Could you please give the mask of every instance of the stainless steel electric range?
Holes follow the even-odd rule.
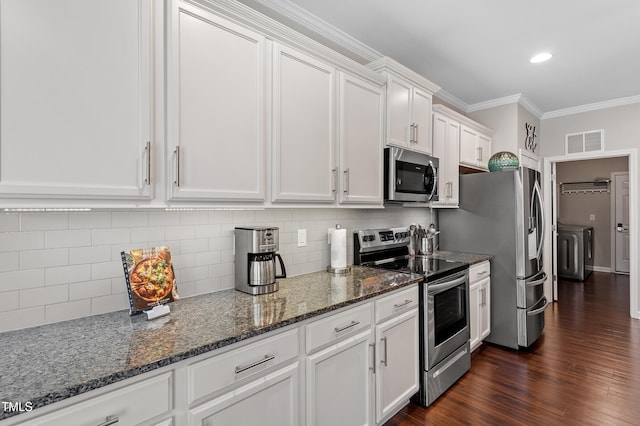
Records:
[[[426,280],[420,285],[420,390],[413,401],[427,407],[470,369],[469,291],[468,263],[454,262],[423,255],[409,255],[411,238],[409,227],[393,228],[360,230],[354,233],[354,264],[380,268],[403,272],[423,274]]]

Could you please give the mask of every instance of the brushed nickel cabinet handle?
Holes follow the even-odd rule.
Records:
[[[412,300],[407,299],[402,303],[398,304],[394,304],[394,309],[398,309],[410,304],[411,302],[412,304]]]
[[[337,168],[333,168],[332,171],[332,192],[337,192],[336,186],[337,176]]]
[[[145,184],[147,185],[151,185],[151,142],[147,140],[145,148],[146,156],[146,169]]]
[[[345,187],[343,191],[346,194],[350,193],[349,192],[349,168],[348,168],[343,172],[345,179]]]
[[[181,150],[180,145],[177,145],[174,150],[176,165],[176,174],[175,178],[174,183],[177,187],[180,187],[180,152]]]
[[[386,368],[388,359],[387,348],[387,337],[384,337],[380,339],[381,345],[384,340],[384,357],[383,361],[381,358],[381,363],[383,363]]]
[[[351,321],[351,323],[347,325],[342,327],[338,327],[334,328],[335,332],[338,333],[342,332],[359,324],[361,323],[358,321]]]
[[[119,422],[119,418],[116,416],[107,416],[104,422],[96,426],[109,426],[115,424]]]
[[[414,140],[417,145],[419,142],[419,125],[417,124],[414,125],[415,131],[415,136]]]
[[[371,349],[373,360],[371,366],[368,368],[371,370],[375,373],[376,369],[376,357],[375,344],[373,343],[371,344],[369,344],[369,346],[372,350]]]
[[[255,367],[265,363],[272,360],[277,356],[274,355],[265,355],[263,358],[257,361],[241,366],[236,366],[235,369],[235,374],[238,374]]]

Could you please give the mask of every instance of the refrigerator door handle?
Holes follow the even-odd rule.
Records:
[[[526,286],[534,287],[543,283],[546,281],[548,276],[547,275],[545,272],[542,272],[542,277],[539,279],[525,283]]]
[[[543,312],[548,308],[549,304],[549,303],[545,296],[544,299],[544,304],[541,308],[531,311],[527,312],[527,316],[535,316]]]
[[[541,188],[537,179],[534,183],[533,193],[535,194],[539,204],[540,210],[539,208],[541,220],[542,225],[541,236],[539,245],[537,249],[536,256],[539,259],[542,253],[544,243],[546,228],[543,200],[541,194]]]

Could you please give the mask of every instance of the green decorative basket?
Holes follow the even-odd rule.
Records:
[[[488,167],[491,172],[514,169],[519,166],[519,159],[514,153],[507,151],[496,152],[489,160],[488,163]]]

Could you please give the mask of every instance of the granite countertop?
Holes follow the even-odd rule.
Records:
[[[349,274],[338,276],[325,272],[312,273],[280,280],[280,291],[266,295],[252,296],[232,289],[183,299],[170,304],[171,314],[148,322],[145,315],[129,316],[128,311],[121,311],[15,331],[0,333],[0,400],[25,403],[30,402],[34,409],[201,354],[377,296],[420,281],[422,276],[355,266]],[[0,420],[18,414],[2,410]]]
[[[447,251],[435,250],[431,256],[435,258],[452,261],[457,261],[467,263],[471,265],[479,263],[485,261],[489,260],[494,256],[484,254],[464,253]]]

